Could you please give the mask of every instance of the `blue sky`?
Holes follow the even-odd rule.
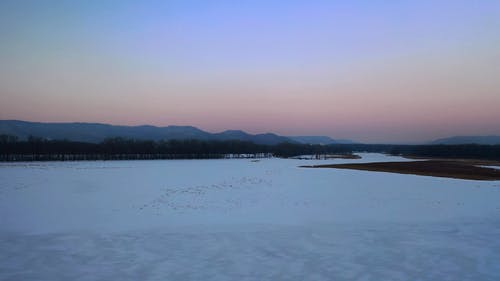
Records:
[[[116,124],[194,125],[210,131],[241,129],[256,133],[270,131],[283,134],[316,134],[374,142],[411,142],[458,134],[500,134],[500,83],[498,78],[500,71],[500,2],[496,1],[1,1],[0,6],[0,60],[0,118],[42,121],[67,121],[106,122]]]

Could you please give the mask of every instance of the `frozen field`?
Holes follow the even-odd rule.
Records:
[[[248,159],[230,160],[199,160],[9,163],[0,163],[0,280],[500,280],[500,181],[474,181],[349,170],[297,168],[301,165],[401,160],[401,158],[372,154],[362,154],[363,160],[299,160],[265,159],[255,163]]]

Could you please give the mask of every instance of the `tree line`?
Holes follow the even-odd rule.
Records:
[[[423,145],[401,146],[392,147],[388,152],[394,155],[399,155],[421,157],[446,158],[469,159],[500,160],[500,145],[485,145],[471,144],[449,145],[440,144],[442,145]]]
[[[314,145],[294,143],[283,143],[275,145],[266,145],[245,141],[234,140],[222,141],[186,140],[166,140],[160,141],[138,140],[122,138],[111,138],[98,143],[93,143],[64,140],[49,140],[36,137],[32,137],[22,140],[14,136],[0,135],[0,161],[37,161],[60,160],[110,160],[133,159],[208,159],[234,157],[290,157],[302,155],[348,154],[358,152],[372,152],[396,155],[423,157],[462,158],[500,160],[500,145],[402,145],[380,144],[346,144]]]
[[[207,159],[235,157],[289,157],[304,154],[350,153],[350,150],[342,147],[336,147],[290,143],[284,143],[276,145],[269,145],[257,144],[252,142],[235,140],[219,141],[187,140],[171,140],[157,141],[128,139],[119,137],[107,139],[99,143],[92,143],[63,140],[49,140],[36,137],[30,137],[24,141],[12,136],[1,135],[0,140],[0,161],[85,160],[158,159]]]

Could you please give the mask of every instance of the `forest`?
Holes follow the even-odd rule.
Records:
[[[284,142],[276,145],[263,145],[250,142],[234,140],[222,141],[183,140],[153,141],[137,140],[122,138],[111,138],[99,143],[92,143],[63,140],[49,140],[31,136],[26,140],[21,140],[14,136],[0,135],[0,161],[8,161],[93,160],[156,159],[209,159],[243,157],[281,157],[286,158],[301,155],[349,154],[359,152],[372,152],[406,156],[422,157],[455,158],[500,160],[500,145],[477,145],[473,144],[455,145],[404,145],[382,144],[346,144],[314,145]]]

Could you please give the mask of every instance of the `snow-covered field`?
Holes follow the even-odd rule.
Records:
[[[0,163],[0,280],[500,280],[500,181],[487,182],[349,170],[297,168],[298,165],[403,160],[399,158],[375,154],[362,154],[363,159],[313,160],[264,159],[256,162],[246,159],[224,160],[198,160],[12,163]]]

